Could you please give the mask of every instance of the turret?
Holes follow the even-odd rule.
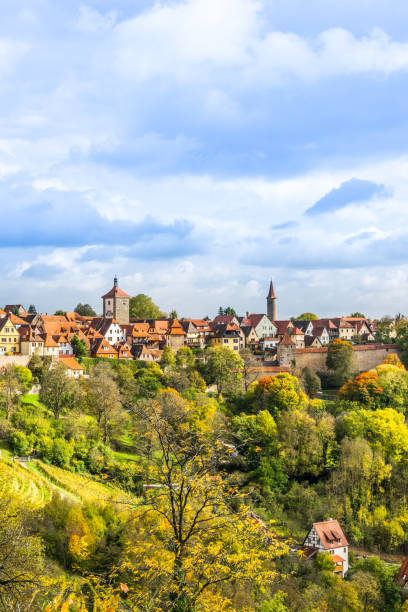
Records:
[[[273,321],[277,320],[277,298],[275,294],[272,280],[271,279],[270,285],[269,292],[266,299],[267,301],[267,316]]]

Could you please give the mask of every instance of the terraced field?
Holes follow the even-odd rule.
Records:
[[[37,461],[37,467],[41,473],[52,483],[56,485],[79,498],[84,502],[93,503],[113,503],[118,505],[118,511],[126,511],[130,503],[136,503],[138,499],[118,488],[100,483],[80,474],[67,471],[53,465],[50,465]]]
[[[21,502],[26,506],[36,509],[43,507],[51,497],[53,488],[47,480],[39,475],[32,472],[15,462],[11,466],[4,461],[0,461],[0,496],[8,496]]]
[[[115,487],[95,481],[88,477],[67,471],[52,465],[45,464],[38,460],[22,464],[15,461],[0,460],[0,497],[10,497],[32,509],[38,509],[44,506],[51,498],[53,493],[57,493],[75,502],[81,503],[112,503],[117,504],[118,512],[126,512],[129,508],[131,503],[136,503],[138,499]]]

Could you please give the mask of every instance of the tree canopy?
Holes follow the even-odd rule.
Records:
[[[129,314],[131,318],[142,319],[157,319],[162,318],[168,316],[153,302],[152,298],[144,294],[137,294],[139,295],[130,298],[129,305]]]
[[[296,317],[294,317],[294,320],[317,320],[318,318],[318,316],[310,312],[305,312]]]
[[[87,302],[86,304],[78,303],[74,311],[82,316],[89,317],[95,317],[97,316],[95,311]]]

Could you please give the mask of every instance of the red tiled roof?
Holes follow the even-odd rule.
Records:
[[[322,546],[327,550],[335,548],[348,546],[348,542],[337,520],[330,520],[314,523],[313,524],[319,538]]]
[[[290,337],[287,333],[285,333],[282,338],[280,342],[280,345],[294,345],[294,344]]]
[[[83,367],[74,357],[66,355],[59,355],[59,359],[68,369],[78,371],[83,371]]]
[[[276,296],[275,294],[272,280],[271,279],[269,291],[267,298],[276,298]]]
[[[114,285],[114,287],[106,294],[102,296],[102,300],[103,299],[111,297],[121,297],[130,298],[130,296],[122,290],[116,285]]]

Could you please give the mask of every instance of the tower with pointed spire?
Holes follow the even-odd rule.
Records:
[[[115,275],[113,288],[106,294],[102,297],[103,301],[103,318],[108,319],[113,318],[120,324],[129,324],[129,304],[130,296],[120,289],[118,285],[118,279]]]
[[[266,299],[267,301],[267,315],[272,321],[276,321],[277,319],[277,298],[275,294],[272,280],[271,279],[270,285],[269,292]]]

